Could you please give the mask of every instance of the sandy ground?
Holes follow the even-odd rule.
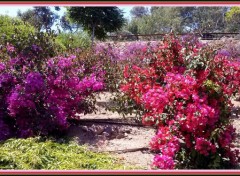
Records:
[[[126,125],[97,124],[87,123],[83,123],[85,124],[73,125],[71,126],[67,136],[74,137],[78,140],[79,144],[86,144],[89,148],[93,150],[111,152],[122,160],[124,164],[129,165],[133,165],[142,169],[149,169],[151,163],[154,155],[147,150],[140,151],[142,150],[135,151],[135,149],[144,148],[148,148],[150,140],[154,136],[155,132],[155,128],[138,127],[134,127]],[[82,119],[114,119],[126,122],[131,122],[134,116],[128,116],[123,119],[123,117],[117,113],[110,112],[105,110],[104,106],[108,106],[109,101],[111,96],[108,92],[103,94],[101,94],[97,101],[97,113],[88,114],[83,116],[80,115]],[[126,152],[122,152],[122,150],[129,150],[129,149],[134,151]]]
[[[234,105],[234,107],[232,112],[232,116],[233,124],[236,129],[237,137],[235,142],[235,146],[240,149],[240,101],[232,101],[232,102]]]
[[[138,167],[141,169],[150,169],[150,167],[154,154],[147,150],[135,150],[138,148],[147,148],[151,139],[155,133],[155,128],[134,127],[125,125],[119,125],[90,123],[83,123],[85,124],[72,125],[68,133],[69,137],[73,137],[77,139],[80,144],[85,144],[91,149],[97,151],[113,152],[115,156],[119,157],[123,162],[124,164]],[[134,117],[129,116],[125,119],[117,113],[110,112],[105,110],[103,106],[108,106],[111,95],[112,94],[107,93],[101,94],[97,101],[97,113],[88,114],[80,118],[83,119],[114,119],[118,120],[127,121]],[[240,101],[232,101],[235,107],[232,114],[233,123],[236,129],[238,136],[235,144],[237,148],[240,148],[240,119],[239,121],[240,113]]]

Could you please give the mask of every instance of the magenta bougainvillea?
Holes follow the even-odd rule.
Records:
[[[12,136],[27,137],[37,135],[47,135],[63,131],[68,128],[68,119],[75,117],[76,113],[84,113],[87,109],[88,105],[86,100],[95,92],[101,91],[104,87],[104,81],[103,77],[104,73],[101,69],[95,69],[89,70],[87,74],[84,69],[84,65],[79,63],[76,57],[72,55],[66,57],[60,56],[52,58],[44,58],[44,60],[40,60],[38,56],[41,51],[40,47],[33,45],[28,52],[16,53],[3,62],[0,63],[0,97],[1,101],[0,118],[0,126],[1,130],[0,135],[0,141]],[[8,46],[9,55],[14,52],[14,48]]]

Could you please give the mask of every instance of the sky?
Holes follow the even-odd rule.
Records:
[[[27,9],[31,9],[34,7],[30,5],[23,5],[19,6],[13,5],[1,5],[0,8],[0,14],[5,15],[14,16],[12,17],[17,16],[18,9],[19,11],[20,9],[22,13],[23,12],[27,10]],[[118,6],[122,11],[123,9],[124,14],[125,19],[126,18],[130,18],[130,11],[133,6],[131,5],[120,5],[122,6]],[[64,12],[64,8],[60,8],[63,9],[57,14],[62,15]]]
[[[0,15],[7,15],[12,17],[16,17],[19,10],[22,12],[23,12],[29,9],[31,9],[34,7],[31,5],[0,5]],[[123,11],[124,15],[124,16],[127,20],[131,20],[130,14],[130,10],[137,5],[115,5],[118,7]],[[65,9],[62,5],[61,7],[60,5],[61,9],[60,11],[56,11],[54,10],[54,6],[49,6],[53,8],[50,8],[61,17],[64,13],[65,11]],[[57,28],[54,24],[52,28],[54,30],[56,30]],[[150,6],[146,6],[144,7],[149,7],[150,9]]]

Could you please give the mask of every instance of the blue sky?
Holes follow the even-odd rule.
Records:
[[[34,7],[30,5],[17,5],[19,6],[13,5],[1,5],[0,8],[0,14],[4,14],[5,16],[5,14],[11,16],[15,16],[17,15],[17,11],[19,10],[23,11],[21,12],[28,10],[26,9],[30,9]],[[119,5],[118,7],[124,11],[125,12],[124,15],[126,18],[129,18],[131,7],[132,9],[133,5]],[[59,15],[63,14],[64,10],[61,10],[61,13],[60,11]],[[63,7],[62,9],[64,9]]]
[[[16,17],[19,10],[21,10],[21,12],[23,12],[29,9],[31,9],[34,7],[31,5],[0,5],[0,15],[8,15],[14,17]],[[125,12],[124,13],[124,17],[129,20],[131,20],[130,14],[130,10],[137,5],[115,5]],[[62,11],[58,12],[54,10],[54,6],[51,6],[54,11],[60,16],[64,15],[65,9],[63,6],[60,6]],[[55,30],[57,29],[55,25],[53,25],[52,29]],[[145,7],[149,7],[151,6],[147,6]]]

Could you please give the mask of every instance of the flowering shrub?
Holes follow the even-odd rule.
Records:
[[[104,65],[106,72],[105,77],[105,81],[107,90],[109,90],[114,93],[114,97],[112,100],[116,106],[113,106],[107,109],[121,114],[124,116],[130,114],[135,114],[136,116],[135,120],[139,120],[143,110],[141,106],[138,105],[133,101],[126,96],[122,94],[122,93],[119,89],[121,84],[124,80],[122,71],[126,65],[131,66],[133,65],[138,66],[142,66],[146,65],[149,61],[148,57],[151,57],[151,51],[156,50],[159,44],[158,42],[141,42],[131,42],[109,43],[97,43],[94,51],[98,58],[103,61],[102,65]]]
[[[182,168],[225,168],[234,167],[239,161],[239,155],[238,150],[234,150],[233,142],[235,138],[235,130],[231,124],[229,118],[232,105],[229,98],[240,91],[239,87],[240,83],[240,63],[237,61],[232,61],[227,57],[202,44],[196,40],[180,40],[172,34],[165,37],[163,44],[159,46],[157,50],[153,50],[148,54],[150,61],[148,65],[142,66],[126,66],[124,72],[125,83],[122,84],[121,90],[138,105],[144,108],[144,113],[142,119],[143,124],[148,125],[156,125],[158,128],[158,133],[152,139],[150,145],[153,150],[160,153],[154,157],[153,168],[165,169]]]
[[[240,59],[240,45],[239,40],[237,40],[233,38],[222,38],[221,40],[209,42],[209,46],[210,44],[214,49],[218,50],[218,53],[226,56],[233,59],[238,60]]]
[[[20,53],[15,53],[15,57],[10,57],[0,64],[0,91],[1,95],[0,124],[1,129],[0,140],[4,140],[11,136],[26,137],[37,135],[46,135],[64,131],[68,126],[67,120],[71,118],[75,118],[76,113],[86,113],[92,111],[94,108],[93,93],[102,90],[104,86],[103,74],[102,70],[93,68],[86,73],[83,65],[78,60],[75,55],[71,55],[66,57],[58,56],[51,58],[45,58],[41,56],[42,49],[41,47],[34,45]],[[10,48],[9,52],[14,52],[14,48]]]
[[[145,51],[149,50],[153,50],[156,48],[157,48],[158,43],[156,42],[122,42],[120,43],[99,43],[96,45],[95,50],[96,54],[100,54],[105,52],[108,57],[115,61],[121,62],[122,61],[124,63],[123,61],[129,61],[128,64],[138,64],[142,63],[143,60],[142,59],[147,52]]]
[[[0,50],[1,50],[0,54],[1,60],[4,59],[2,56],[6,52],[13,51],[13,46],[16,53],[25,52],[29,52],[29,51],[34,45],[40,47],[42,51],[42,52],[38,54],[45,58],[49,57],[53,57],[64,50],[64,47],[62,43],[55,39],[57,35],[56,32],[50,30],[45,32],[35,31],[34,27],[24,22],[17,18],[11,18],[7,16],[2,16],[1,14],[0,19],[0,25],[1,23],[0,30],[1,35],[0,42]]]

